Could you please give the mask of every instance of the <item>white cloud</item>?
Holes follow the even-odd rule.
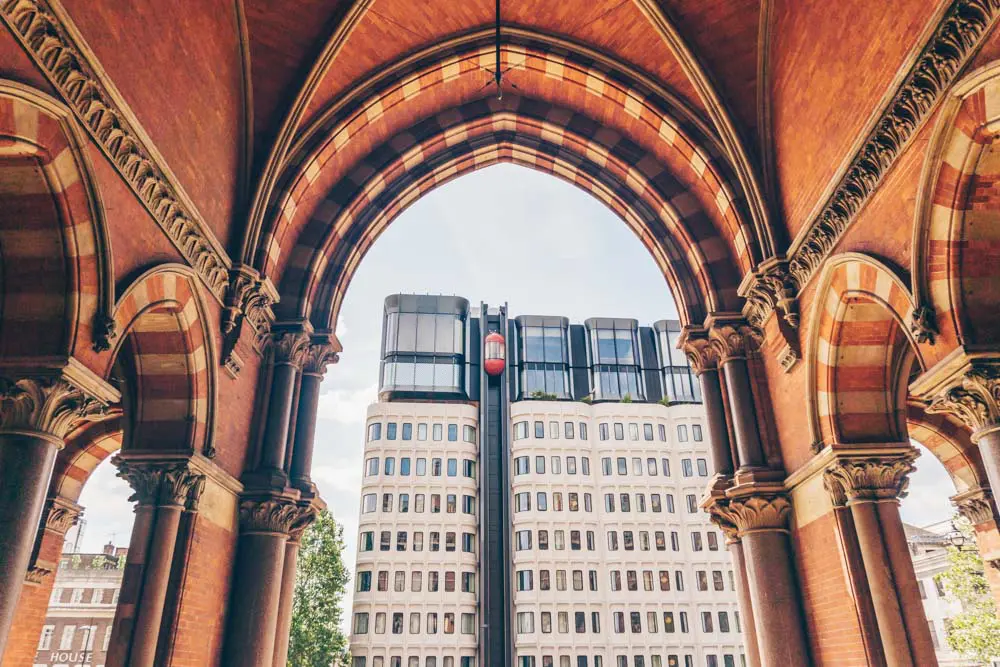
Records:
[[[365,420],[367,406],[377,400],[378,384],[371,384],[359,390],[338,389],[320,394],[319,403],[319,419],[329,419],[343,423],[357,423]]]

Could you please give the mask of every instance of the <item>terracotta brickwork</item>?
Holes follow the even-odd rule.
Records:
[[[860,665],[889,658],[931,665],[895,501],[907,486],[914,437],[942,462],[957,486],[953,502],[976,518],[984,558],[1000,557],[992,488],[1000,484],[1000,224],[1000,157],[994,146],[1000,114],[1000,4],[996,0],[731,2],[615,0],[502,3],[498,89],[493,4],[392,0],[202,2],[178,12],[160,2],[12,0],[0,3],[0,472],[0,549],[0,650],[17,665],[30,659],[49,582],[37,571],[59,547],[47,530],[36,543],[44,503],[74,502],[97,465],[113,456],[134,490],[138,516],[108,662],[271,667],[287,621],[286,543],[309,525],[322,502],[309,478],[313,423],[322,372],[341,349],[334,332],[344,294],[371,245],[405,207],[449,180],[504,161],[570,181],[606,205],[636,234],[664,275],[685,325],[681,340],[710,393],[721,467],[701,503],[731,542],[747,623],[748,664]],[[986,572],[1000,592],[999,569]]]

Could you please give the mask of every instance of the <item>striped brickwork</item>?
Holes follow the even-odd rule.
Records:
[[[312,317],[317,322],[331,322],[350,276],[377,235],[407,206],[428,191],[464,173],[502,161],[513,162],[553,174],[594,194],[611,208],[636,232],[663,270],[678,297],[680,310],[693,320],[704,316],[704,309],[735,308],[738,279],[719,240],[712,236],[712,226],[700,211],[690,209],[690,200],[680,184],[654,160],[617,134],[597,131],[593,123],[578,115],[519,98],[506,98],[502,103],[489,98],[420,122],[408,134],[381,147],[335,188],[301,234],[282,283],[282,314]],[[315,309],[332,307],[331,311],[315,313]],[[304,286],[298,296],[293,291],[299,284]]]
[[[121,449],[123,436],[121,415],[106,421],[86,423],[66,437],[66,446],[59,452],[52,478],[50,495],[78,502],[83,488],[90,476],[100,464]]]
[[[830,259],[816,295],[812,334],[815,338],[814,361],[815,415],[821,444],[899,442],[906,441],[906,418],[905,397],[902,393],[908,374],[912,348],[906,327],[912,313],[912,300],[902,282],[885,267],[871,258],[855,254],[843,254]]]
[[[89,357],[92,325],[100,301],[101,261],[97,251],[96,212],[82,156],[68,125],[67,112],[40,94],[0,81],[0,246],[3,255],[2,320],[0,327],[0,356],[7,360],[79,353]]]
[[[918,218],[917,243],[914,249],[914,264],[921,279],[916,287],[924,292],[935,312],[940,341],[948,351],[957,345],[995,342],[1000,334],[1000,313],[995,306],[1000,299],[1000,177],[1000,155],[994,147],[1000,118],[1000,71],[989,75],[970,75],[976,85],[949,101],[947,111],[943,113],[931,162],[925,170],[929,180],[924,185],[929,201]]]
[[[124,354],[133,368],[136,386],[132,389],[135,402],[128,418],[132,429],[128,446],[134,450],[198,450],[205,446],[210,434],[210,411],[214,365],[206,332],[211,323],[206,322],[197,296],[198,282],[193,272],[181,266],[162,266],[145,274],[128,288],[117,305],[114,318],[118,328],[124,334],[117,354]]]
[[[413,122],[415,112],[428,120],[441,110],[432,103],[442,87],[480,89],[490,50],[484,45],[443,53],[387,75],[354,94],[315,125],[293,154],[272,211],[273,226],[264,234],[258,261],[267,275],[281,275],[285,284],[285,262],[301,269],[304,260],[295,253],[305,242],[306,230],[317,220],[329,225],[331,201],[336,209],[346,207],[345,191],[369,182],[380,188],[384,168],[407,155],[406,167],[413,170],[424,158],[412,150],[426,140],[433,127]],[[585,115],[561,110],[554,105],[534,102],[515,102],[515,106],[534,106],[534,117],[545,119],[559,133],[572,130],[571,122],[577,123],[589,142],[578,146],[583,158],[590,153],[603,157],[612,149],[640,157],[631,159],[628,166],[675,174],[677,209],[696,218],[715,247],[701,250],[704,255],[724,258],[733,273],[749,270],[759,252],[741,212],[745,206],[725,172],[715,144],[701,135],[695,123],[678,121],[669,113],[669,102],[592,60],[586,60],[563,49],[534,44],[512,49],[506,57],[520,88],[529,88],[533,77],[542,80],[547,88],[585,91],[589,107]],[[451,129],[458,131],[463,111],[452,110],[439,116]],[[608,118],[599,117],[602,110],[615,110]],[[495,112],[509,111],[512,107],[501,105]],[[611,130],[617,118],[622,130]],[[473,109],[479,100],[459,109]]]
[[[946,468],[959,493],[980,487],[987,487],[988,483],[979,449],[971,440],[968,430],[944,414],[927,414],[920,405],[911,402],[907,407],[907,424],[909,437],[926,447]]]

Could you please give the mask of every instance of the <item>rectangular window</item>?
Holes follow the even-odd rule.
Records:
[[[688,442],[688,431],[687,426],[682,424],[677,426],[677,437],[679,442]]]
[[[658,424],[658,437],[659,441],[664,442],[666,441],[666,429],[664,424]]]
[[[624,457],[617,457],[616,461],[617,465],[617,473],[623,476],[628,474],[627,459]]]
[[[368,513],[375,512],[377,508],[377,494],[371,493],[373,494],[364,494],[362,501],[362,513]]]
[[[461,613],[461,634],[470,634],[470,635],[475,633],[475,627],[474,614],[470,613]]]
[[[579,436],[581,440],[588,440],[588,430],[586,422],[580,422],[578,425]]]
[[[447,458],[447,477],[456,477],[458,474],[458,468],[457,459],[453,458]]]
[[[534,612],[518,612],[516,616],[517,624],[517,632],[520,634],[525,634],[534,633]]]
[[[713,618],[711,612],[702,612],[702,626],[703,632],[709,633],[714,631],[713,624]]]
[[[609,428],[607,423],[599,423],[599,439],[602,441],[607,441],[609,438]]]
[[[518,440],[526,438],[528,433],[528,423],[524,421],[514,423],[514,440]]]
[[[545,456],[535,456],[535,470],[536,474],[545,474],[546,460]]]
[[[534,437],[538,439],[543,439],[545,434],[545,429],[544,422],[540,421],[534,421]]]
[[[516,532],[516,550],[530,550],[532,542],[532,534],[530,530],[521,530]]]
[[[515,512],[529,511],[531,508],[531,499],[530,492],[521,492],[516,494],[515,495]]]
[[[354,625],[353,632],[356,634],[368,634],[368,621],[369,617],[368,613],[361,612],[354,615]]]
[[[714,591],[725,591],[724,579],[723,574],[721,570],[712,570],[713,586]]]
[[[697,513],[698,509],[696,496],[693,494],[689,494],[686,496],[687,508],[689,513]]]
[[[698,475],[704,477],[708,476],[707,461],[703,458],[698,458],[696,461]]]
[[[644,423],[643,426],[643,436],[644,440],[649,441],[653,441],[653,425],[650,423]]]
[[[516,572],[517,591],[529,591],[533,589],[533,570],[520,570]]]
[[[582,475],[586,476],[590,476],[590,461],[589,457],[583,456],[585,457],[581,457],[581,471]]]
[[[695,531],[691,533],[692,551],[699,552],[703,550],[702,536],[700,532]]]
[[[408,457],[404,457],[400,459],[400,476],[409,476],[411,472],[411,459]]]
[[[614,425],[614,436],[615,440],[624,440],[624,425],[617,421]]]
[[[373,423],[368,425],[368,441],[376,441],[381,439],[381,423]]]
[[[394,572],[394,592],[405,592],[405,572],[401,571]]]
[[[574,456],[567,456],[566,461],[566,468],[567,474],[572,475],[577,475],[577,458]]]
[[[457,494],[447,494],[446,499],[446,513],[457,513]]]
[[[367,531],[360,534],[360,551],[364,552],[373,551],[374,549],[374,531]]]
[[[375,458],[367,458],[365,465],[365,476],[368,477],[373,476],[377,476],[379,472],[379,460],[376,456]]]
[[[437,423],[432,425],[432,441],[441,441],[443,438],[443,424]]]
[[[415,474],[418,476],[425,476],[427,469],[427,460],[424,458],[416,458]]]
[[[721,611],[718,614],[718,621],[719,631],[725,633],[730,632],[730,628],[729,619],[727,612]]]
[[[412,440],[413,430],[412,423],[402,423],[402,440],[407,441]]]
[[[558,439],[560,436],[560,426],[558,421],[549,421],[549,439]]]
[[[389,422],[386,427],[386,440],[395,440],[397,435],[397,424],[393,422]]]
[[[530,470],[530,459],[526,456],[520,456],[515,458],[514,462],[515,464],[515,475],[529,474]]]
[[[547,500],[547,496],[546,492],[537,492],[536,497],[536,506],[538,511],[547,511],[548,505]]]
[[[474,533],[462,533],[462,551],[466,553],[474,553],[475,545]]]
[[[420,441],[427,441],[427,423],[419,423],[417,429],[417,439]]]
[[[445,552],[454,552],[456,549],[456,533],[452,531],[448,531],[445,535]]]
[[[697,570],[696,573],[696,587],[699,592],[704,592],[708,590],[707,572],[703,570]]]
[[[574,439],[575,435],[574,428],[574,422],[564,422],[564,437],[567,439]]]
[[[699,424],[692,424],[692,437],[694,441],[699,442],[703,441],[703,437],[702,426]]]
[[[639,425],[636,423],[629,423],[629,440],[635,441],[639,440]]]
[[[448,441],[455,442],[458,440],[458,424],[448,424]]]
[[[463,495],[462,500],[462,509],[463,513],[468,514],[475,514],[475,500],[474,496],[468,495]]]
[[[472,443],[476,443],[476,427],[469,425],[463,425],[463,439],[465,442]]]
[[[422,571],[411,571],[411,592],[420,592],[422,589]]]
[[[716,551],[719,549],[718,536],[714,531],[707,531],[707,537],[708,547],[710,551]]]
[[[612,459],[609,457],[602,457],[602,473],[604,476],[608,476],[612,475]]]
[[[50,649],[55,627],[54,625],[44,625],[37,648],[39,650],[48,650]]]

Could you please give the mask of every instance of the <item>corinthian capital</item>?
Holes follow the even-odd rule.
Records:
[[[707,370],[716,370],[719,359],[718,350],[711,340],[703,336],[698,337],[690,336],[685,339],[683,345],[683,350],[687,357],[693,371],[698,375]]]
[[[961,515],[966,518],[973,526],[997,520],[992,494],[988,489],[977,488],[957,495],[951,499]]]
[[[929,413],[940,413],[949,414],[961,420],[972,432],[974,442],[987,433],[1000,428],[1000,364],[974,364],[950,385],[932,398],[930,404],[925,410]]]
[[[144,506],[169,506],[184,507],[190,510],[197,510],[199,501],[205,485],[205,476],[193,470],[187,461],[137,461],[125,460],[116,456],[112,461],[118,468],[117,476],[126,480],[134,491],[128,500]]]
[[[718,322],[713,324],[709,330],[709,337],[717,359],[720,364],[732,359],[745,359],[755,345],[754,332],[745,322]]]
[[[315,518],[315,509],[307,504],[303,505],[293,498],[278,496],[246,499],[240,503],[239,514],[241,529],[243,533],[280,533],[299,537]]]
[[[275,365],[291,365],[301,369],[306,357],[310,343],[310,337],[303,331],[286,331],[272,335],[271,344],[273,352],[273,357]]]
[[[28,377],[0,377],[0,431],[32,431],[46,434],[62,440],[72,430],[85,421],[99,421],[107,416],[110,401],[117,400],[117,394],[96,377],[88,377],[89,371],[78,370],[74,373],[63,373],[59,375]],[[83,382],[79,381],[72,375],[79,375]]]
[[[905,497],[910,474],[914,469],[913,462],[919,453],[914,450],[884,458],[872,457],[860,459],[844,458],[838,459],[824,470],[824,486],[831,494],[835,504],[840,505],[852,502],[890,500]]]
[[[783,495],[772,495],[768,494],[721,500],[707,507],[713,521],[726,535],[729,540],[734,539],[733,533],[735,528],[735,537],[741,537],[748,532],[769,531],[786,531],[791,511],[791,502]]]
[[[65,535],[72,526],[76,525],[83,512],[83,508],[72,501],[60,497],[56,497],[47,501],[44,523],[44,529]]]
[[[303,373],[321,377],[325,375],[326,369],[329,364],[337,363],[339,360],[338,352],[340,351],[340,345],[329,339],[315,339],[307,347],[303,357],[303,363],[302,367]]]

